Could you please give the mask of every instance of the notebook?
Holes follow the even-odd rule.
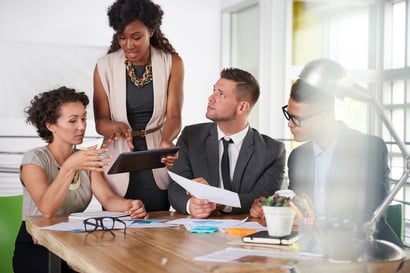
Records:
[[[128,213],[124,212],[120,212],[102,211],[86,211],[88,212],[83,212],[73,213],[69,214],[69,218],[68,216],[69,221],[74,220],[83,220],[89,218],[109,217],[120,218],[128,217],[130,216]]]
[[[289,235],[280,237],[270,236],[269,235],[267,230],[263,230],[253,234],[242,237],[243,242],[249,243],[268,244],[273,244],[290,245],[297,241],[298,239],[298,233],[294,231]]]
[[[179,147],[175,147],[173,148],[167,148],[144,150],[146,151],[127,152],[121,153],[114,162],[108,172],[108,174],[113,174],[126,172],[143,170],[159,168],[166,167],[161,161],[162,158],[166,156],[175,154],[179,149]]]

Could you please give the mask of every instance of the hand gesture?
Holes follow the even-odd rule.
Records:
[[[131,132],[132,130],[128,125],[122,122],[112,122],[113,124],[112,128],[113,132],[111,136],[107,137],[104,138],[104,141],[102,147],[106,147],[107,146],[114,141],[118,140],[119,138],[124,137],[126,140],[129,147],[131,151],[134,149],[134,145],[133,145]]]
[[[161,162],[165,164],[167,168],[167,169],[171,169],[173,166],[173,165],[178,158],[178,152],[173,155],[169,155],[161,158]],[[159,147],[162,148],[171,148],[176,146],[171,142],[163,140],[160,143]]]
[[[94,145],[83,150],[79,150],[75,152],[65,161],[61,167],[65,167],[73,169],[76,171],[84,170],[93,171],[103,172],[103,167],[109,165],[110,162],[103,160],[112,156],[106,153],[109,151],[105,148],[97,149],[97,145]]]
[[[140,200],[131,200],[130,207],[130,208],[128,212],[130,215],[132,219],[148,219],[149,216],[145,209],[143,202]]]

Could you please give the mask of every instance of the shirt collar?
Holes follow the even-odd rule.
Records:
[[[228,138],[232,139],[233,143],[237,144],[242,143],[242,142],[246,136],[247,133],[249,129],[249,124],[247,124],[247,125],[245,128],[238,132],[232,135],[226,136],[228,135],[225,135],[219,127],[220,126],[217,126],[218,136],[218,140],[220,140],[225,137],[230,137]]]
[[[329,151],[329,152],[333,151],[336,145],[336,143],[338,139],[338,137],[336,137],[329,147],[326,149],[325,150],[321,148],[320,147],[314,140],[313,142],[313,146],[314,156],[316,157],[320,155],[321,153]]]

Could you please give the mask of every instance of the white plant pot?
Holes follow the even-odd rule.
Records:
[[[267,206],[263,206],[263,209],[266,221],[269,236],[286,236],[291,234],[295,214],[294,210],[290,207],[281,207]]]

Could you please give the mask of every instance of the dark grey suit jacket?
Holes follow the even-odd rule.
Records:
[[[282,185],[286,156],[284,144],[269,137],[258,133],[256,129],[250,128],[243,142],[235,168],[232,183],[233,191],[238,193],[241,204],[241,208],[233,208],[231,213],[248,213],[254,199],[260,196],[267,196],[272,195],[275,191],[280,189]],[[210,185],[219,187],[219,170],[218,135],[216,123],[203,123],[185,127],[176,145],[180,147],[178,160],[175,163],[171,171],[189,179],[201,177],[207,180]],[[187,195],[185,190],[172,180],[168,190],[168,195],[170,203],[178,212],[186,213],[186,204],[190,196]]]
[[[338,137],[329,171],[326,177],[326,202],[327,216],[352,220],[358,224],[358,236],[362,236],[363,224],[371,219],[374,211],[382,202],[389,192],[389,170],[387,162],[387,149],[383,140],[378,137],[361,133],[358,131],[349,129],[345,124],[338,122]],[[296,148],[290,153],[288,161],[289,188],[295,191],[297,195],[307,194],[314,202],[315,160],[313,145],[311,141]],[[377,225],[378,231],[374,237],[394,242],[400,245],[401,241],[387,223],[384,216]]]

